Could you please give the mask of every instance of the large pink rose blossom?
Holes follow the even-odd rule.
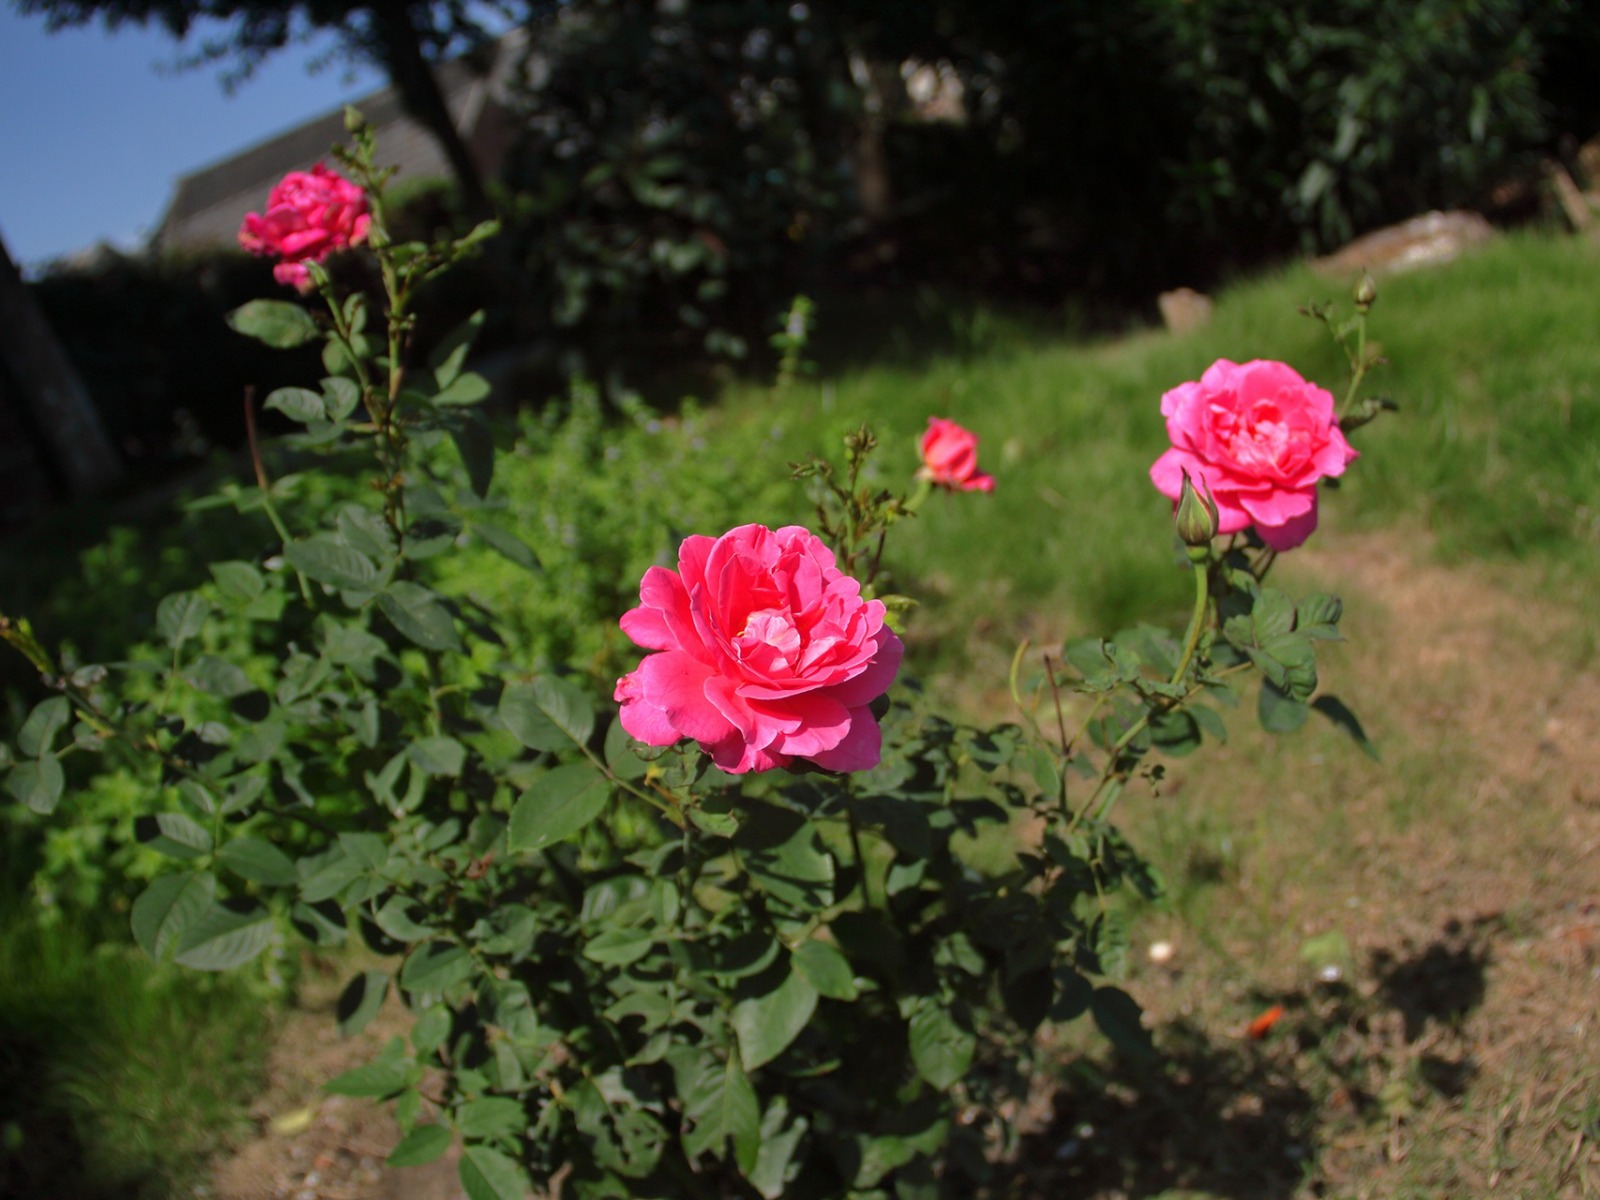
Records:
[[[952,490],[992,492],[995,478],[977,470],[977,436],[955,422],[945,418],[929,417],[929,425],[922,438],[920,447],[923,464],[918,473],[920,477]]]
[[[1356,455],[1337,425],[1332,395],[1281,362],[1261,360],[1240,364],[1218,359],[1197,382],[1187,382],[1164,394],[1161,406],[1172,445],[1153,465],[1149,474],[1156,487],[1176,503],[1181,496],[1183,472],[1210,491],[1219,512],[1219,534],[1233,533],[1253,525],[1264,542],[1277,551],[1299,546],[1317,526],[1317,484],[1322,478],[1340,475]]]
[[[308,172],[291,172],[270,192],[266,214],[247,213],[238,235],[241,247],[254,254],[279,256],[280,261],[274,268],[274,279],[303,293],[312,290],[306,262],[322,262],[331,252],[360,244],[366,237],[370,223],[366,196],[361,188],[318,163]]]
[[[690,536],[681,544],[677,571],[652,566],[640,582],[641,605],[622,616],[621,628],[635,643],[653,652],[615,687],[623,728],[641,742],[664,747],[686,737],[698,741],[721,769],[734,773],[768,770],[802,759],[831,771],[868,770],[881,760],[881,733],[868,705],[885,692],[895,677],[904,648],[899,638],[884,624],[884,603],[861,598],[859,582],[841,573],[825,543],[800,526],[770,529],[750,523],[718,537]]]

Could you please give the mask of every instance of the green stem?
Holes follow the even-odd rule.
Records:
[[[1352,364],[1352,375],[1340,409],[1341,414],[1351,411],[1358,390],[1367,368],[1365,349],[1365,339],[1366,321],[1365,314],[1357,314],[1357,349]]]
[[[1209,588],[1209,547],[1193,547],[1190,552],[1195,580],[1195,600],[1180,660],[1169,682],[1175,686],[1183,680],[1195,655],[1208,612]]]

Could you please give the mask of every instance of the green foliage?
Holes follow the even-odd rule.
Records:
[[[670,554],[677,514],[704,515],[720,471],[692,442],[664,455],[642,410],[615,442],[595,438],[592,399],[536,431],[583,449],[617,447],[637,479],[626,501],[583,481],[584,453],[561,453],[516,509],[556,522],[554,540],[500,523],[493,436],[474,407],[488,389],[465,365],[478,320],[441,339],[421,370],[408,365],[414,288],[473,252],[488,230],[430,244],[392,238],[368,134],[354,121],[356,144],[341,160],[371,194],[383,309],[310,268],[322,302],[310,315],[257,304],[232,315],[235,330],[284,347],[315,331],[328,375],[317,388],[279,391],[267,401],[302,429],[288,443],[312,462],[370,450],[368,487],[357,494],[273,480],[254,446],[255,490],[228,483],[203,502],[265,517],[198,581],[162,597],[139,655],[103,666],[61,662],[23,624],[0,617],[0,634],[40,673],[43,690],[4,753],[4,785],[37,819],[116,783],[135,793],[119,834],[140,846],[131,932],[149,958],[211,973],[256,963],[287,927],[318,948],[358,943],[374,953],[340,993],[336,1020],[349,1032],[365,1027],[392,990],[413,1013],[410,1033],[328,1084],[333,1092],[394,1102],[403,1136],[396,1160],[420,1164],[460,1141],[460,1181],[473,1200],[515,1197],[563,1172],[572,1195],[968,1196],[989,1178],[991,1147],[1010,1141],[1006,1112],[1034,1064],[1038,1026],[1088,1016],[1125,1056],[1152,1053],[1135,1001],[1115,986],[1130,950],[1120,891],[1156,898],[1162,882],[1106,818],[1128,784],[1219,735],[1220,715],[1195,700],[1231,700],[1238,684],[1261,677],[1267,727],[1295,725],[1316,693],[1315,643],[1335,635],[1341,607],[1331,596],[1296,601],[1263,583],[1274,556],[1246,536],[1189,550],[1197,601],[1181,638],[1148,626],[1067,645],[1033,684],[1012,673],[1025,724],[973,728],[901,699],[880,714],[885,751],[870,771],[725,774],[696,746],[644,747],[625,735],[611,701],[615,642],[575,659],[597,622],[629,604],[625,556]],[[812,463],[821,530],[870,596],[885,532],[918,506],[873,483],[874,437],[860,428],[847,437],[845,471]],[[597,500],[643,509],[669,470],[696,476],[705,490],[647,517],[596,518]],[[1085,698],[1081,733],[1068,736],[1064,689]],[[472,579],[488,561],[511,589],[489,596]],[[543,607],[558,592],[580,606],[564,624],[562,611]]]

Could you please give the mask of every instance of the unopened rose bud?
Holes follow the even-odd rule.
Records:
[[[1182,487],[1175,513],[1175,522],[1178,534],[1185,544],[1193,548],[1207,547],[1218,532],[1220,516],[1218,508],[1202,478],[1199,491],[1185,469],[1182,474]]]
[[[1371,307],[1377,298],[1377,291],[1374,279],[1369,272],[1364,271],[1353,293],[1354,303],[1359,312],[1366,313]]]
[[[344,120],[347,131],[352,135],[358,134],[368,126],[364,114],[353,106],[347,105],[344,110]]]

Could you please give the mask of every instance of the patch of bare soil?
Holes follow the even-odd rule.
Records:
[[[340,980],[330,976],[312,980],[300,1005],[287,1013],[267,1064],[268,1085],[250,1109],[257,1126],[256,1136],[215,1163],[211,1195],[218,1200],[467,1200],[458,1180],[454,1152],[424,1167],[394,1169],[383,1164],[401,1136],[388,1107],[367,1100],[326,1094],[321,1087],[331,1078],[374,1057],[385,1042],[408,1031],[410,1019],[392,995],[373,1023],[358,1036],[346,1039],[338,1034],[333,1008]]]

